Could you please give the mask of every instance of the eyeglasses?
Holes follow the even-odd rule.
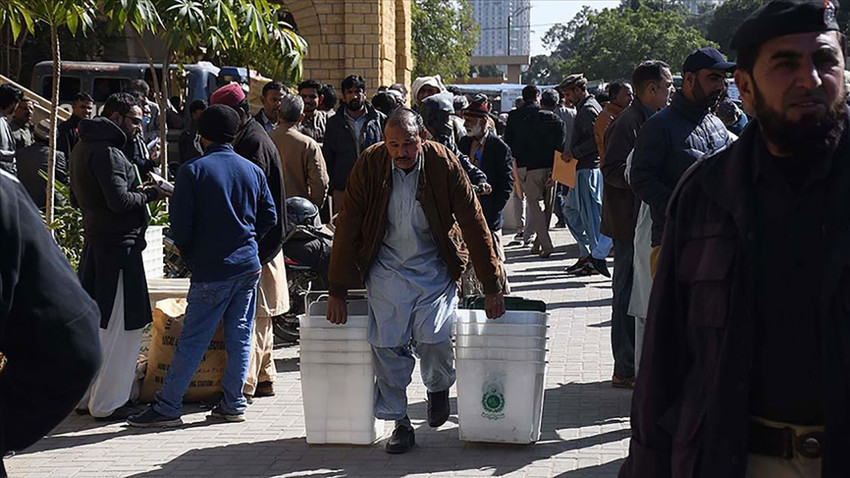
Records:
[[[138,126],[144,124],[148,124],[144,121],[147,120],[149,121],[149,118],[129,117],[131,116],[124,115],[124,119],[129,119],[134,126]]]

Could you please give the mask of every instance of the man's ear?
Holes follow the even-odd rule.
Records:
[[[743,103],[745,112],[752,115],[754,105],[756,104],[755,97],[755,85],[751,73],[745,71],[740,69],[737,69],[734,74],[735,82],[739,92],[739,96]]]
[[[423,146],[427,138],[427,130],[423,130],[419,132],[419,137],[421,138]]]
[[[120,125],[122,115],[117,111],[114,111],[109,117],[110,121],[111,121],[117,125]]]

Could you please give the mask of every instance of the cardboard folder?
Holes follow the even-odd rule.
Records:
[[[554,180],[571,188],[575,188],[576,178],[576,170],[577,160],[573,159],[568,163],[561,159],[561,152],[555,151],[554,163],[552,177]]]

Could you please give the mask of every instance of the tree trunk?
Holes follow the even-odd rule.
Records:
[[[161,90],[157,100],[160,110],[160,148],[161,154],[160,158],[161,172],[163,177],[168,179],[168,157],[167,128],[167,117],[168,95],[169,92],[168,81],[172,52],[168,50],[163,66],[162,73]]]
[[[165,151],[167,148],[166,139],[163,133],[165,121],[165,110],[161,99],[163,95],[160,83],[160,79],[156,73],[155,66],[151,55],[143,40],[142,34],[133,28],[138,43],[142,49],[145,56],[148,60],[149,67],[151,71],[152,75],[155,99],[160,109],[160,146],[162,153],[161,158],[165,161],[167,156]],[[167,168],[163,168],[161,172],[163,177],[167,178]],[[163,65],[163,71],[166,71],[166,65]],[[165,77],[165,73],[163,73],[163,80]],[[162,165],[167,165],[163,161]]]
[[[20,77],[22,66],[22,51],[29,34],[28,30],[24,29],[20,37],[16,43],[15,48],[16,60],[14,64],[14,69],[10,72],[13,78],[20,82]]]
[[[47,169],[46,202],[45,214],[47,224],[52,225],[54,218],[55,165],[57,116],[59,103],[60,79],[61,72],[60,67],[61,63],[59,39],[55,24],[51,23],[50,28],[52,49],[53,71],[52,93],[50,117],[50,123],[51,127],[49,139],[49,149]],[[66,159],[70,162],[70,157]],[[52,228],[50,233],[53,234]]]

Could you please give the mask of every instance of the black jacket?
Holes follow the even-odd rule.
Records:
[[[24,449],[45,435],[68,415],[83,395],[100,366],[101,358],[97,327],[99,313],[96,305],[81,287],[67,260],[47,231],[42,220],[23,187],[7,174],[0,173],[0,255],[0,350],[9,359],[0,376],[0,453]]]
[[[178,152],[179,150],[178,164],[182,164],[190,160],[203,155],[203,150],[197,146],[195,141],[197,134],[197,130],[195,125],[192,125],[182,132],[178,140]]]
[[[456,156],[462,167],[466,173],[472,186],[479,185],[487,182],[488,178],[486,174],[472,163],[468,155],[462,152],[459,148],[459,144],[455,143],[454,134],[449,134],[441,137],[433,137],[432,140],[443,145]]]
[[[66,158],[70,157],[71,153],[79,140],[79,134],[77,129],[81,120],[78,116],[72,115],[69,119],[63,122],[57,127],[56,150],[63,152]]]
[[[491,231],[501,230],[503,226],[503,211],[509,199],[513,189],[513,175],[511,150],[502,140],[490,130],[484,138],[484,150],[480,160],[471,156],[471,150],[473,138],[469,136],[462,137],[458,146],[461,152],[469,157],[485,174],[489,183],[492,187],[491,194],[484,196],[477,196],[488,225]]]
[[[141,183],[134,167],[121,151],[126,139],[124,132],[108,118],[99,117],[89,120],[81,120],[79,127],[80,141],[72,152],[70,164],[72,204],[82,210],[84,235],[87,241],[93,244],[113,246],[144,246],[144,235],[148,222],[146,207],[147,202],[152,199],[138,189]]]
[[[571,138],[570,151],[571,154],[578,162],[575,169],[594,169],[599,167],[600,161],[598,147],[595,136],[595,126],[596,120],[602,110],[601,106],[597,101],[593,95],[589,94],[576,105],[576,115]]]
[[[37,139],[33,144],[16,151],[16,157],[18,177],[38,208],[43,210],[46,200],[46,180],[40,175],[43,171],[46,175],[49,153],[49,147],[47,143]],[[61,151],[57,150],[55,156],[55,177],[58,182],[68,184],[67,166],[66,157]],[[62,204],[65,200],[59,193],[54,192],[54,204]]]
[[[632,104],[619,115],[605,131],[605,161],[601,168],[604,180],[601,232],[607,236],[617,240],[629,240],[633,239],[640,202],[636,201],[629,185],[625,178],[626,162],[628,156],[633,150],[636,138],[643,124],[652,113],[636,97]]]
[[[563,121],[551,111],[541,110],[538,104],[530,104],[514,110],[509,113],[504,139],[517,161],[517,166],[526,168],[530,170],[552,168],[554,160],[555,151],[563,151],[565,146],[565,135]]]
[[[235,152],[244,157],[259,167],[264,173],[274,202],[278,220],[276,224],[266,233],[258,243],[260,263],[264,265],[275,258],[282,248],[282,242],[287,230],[286,223],[285,187],[284,186],[281,159],[275,146],[261,124],[253,119],[249,118],[240,130],[233,142]]]
[[[723,123],[706,108],[690,103],[679,90],[674,96],[671,105],[651,117],[643,126],[635,142],[630,178],[632,190],[636,196],[649,205],[653,222],[652,231],[652,246],[660,245],[664,226],[664,214],[672,192],[683,173],[704,154],[716,151],[728,144],[731,140]]]
[[[671,198],[657,274],[654,280],[640,369],[633,397],[631,417],[632,435],[628,457],[619,473],[620,478],[715,478],[742,478],[745,474],[748,450],[748,418],[758,332],[756,326],[754,260],[757,232],[755,228],[755,185],[752,159],[763,141],[758,126],[746,128],[737,143],[696,163],[683,177]],[[822,478],[834,478],[847,476],[846,454],[850,447],[850,247],[850,131],[846,130],[843,142],[833,159],[827,198],[833,206],[824,215],[824,237],[818,238],[817,257],[825,264],[820,286],[818,318],[821,327],[825,406],[825,432]],[[787,353],[811,353],[803,350]]]
[[[327,120],[326,128],[322,150],[330,180],[330,190],[345,191],[349,174],[360,153],[370,146],[381,141],[383,136],[383,129],[386,116],[367,103],[365,123],[362,127],[359,138],[354,138],[354,131],[347,119],[344,105],[339,108],[336,113]]]

